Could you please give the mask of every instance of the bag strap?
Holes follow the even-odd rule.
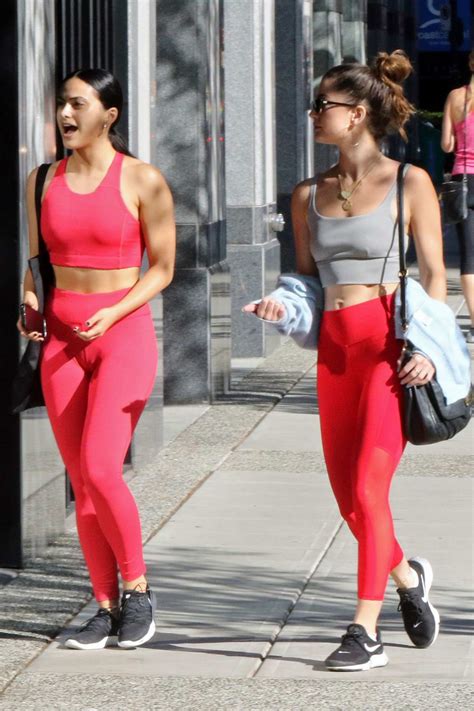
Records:
[[[36,177],[35,186],[35,203],[37,224],[38,244],[38,252],[41,254],[47,251],[41,232],[41,199],[47,173],[51,164],[44,163],[39,166]]]
[[[465,90],[464,113],[464,120],[463,124],[464,130],[464,161],[463,182],[467,183],[467,124],[467,112],[468,96],[468,92],[470,89],[469,85],[466,85]]]
[[[404,334],[407,330],[408,326],[406,310],[407,271],[405,254],[404,231],[404,171],[406,164],[400,163],[397,174],[397,195],[398,229],[399,255],[400,298],[401,304],[400,308],[401,326]]]

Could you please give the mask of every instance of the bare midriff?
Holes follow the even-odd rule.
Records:
[[[366,285],[356,284],[336,284],[325,287],[325,311],[338,310],[349,306],[353,306],[383,296],[389,295],[396,291],[399,283],[389,283],[385,284]]]
[[[103,293],[116,291],[133,287],[139,279],[140,273],[139,267],[135,267],[116,269],[96,269],[72,267],[68,267],[53,265],[56,281],[56,288],[83,293]]]

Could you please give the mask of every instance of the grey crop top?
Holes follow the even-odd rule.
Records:
[[[396,193],[397,186],[396,180],[385,198],[376,209],[366,214],[343,218],[323,216],[316,210],[316,184],[311,185],[307,219],[310,231],[310,250],[317,266],[323,288],[333,284],[370,284],[393,283],[398,282],[399,256],[397,225],[392,216],[392,200]],[[405,249],[408,245],[408,236],[405,234]],[[404,176],[409,168],[408,163],[404,169]]]

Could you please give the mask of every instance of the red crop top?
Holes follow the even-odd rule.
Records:
[[[41,213],[41,225],[42,235],[50,255],[51,263],[58,266],[65,266],[104,269],[114,269],[141,266],[145,245],[139,220],[132,215],[123,201],[120,190],[120,182],[121,170],[124,154],[116,152],[108,171],[99,185],[93,192],[85,194],[76,193],[69,188],[65,174],[67,165],[67,158],[61,160],[43,199]]]

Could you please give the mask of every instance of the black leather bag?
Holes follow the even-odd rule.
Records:
[[[445,224],[455,224],[466,219],[468,215],[468,189],[467,174],[464,174],[461,181],[446,181],[441,185],[440,196],[442,207],[443,220]]]
[[[443,222],[446,224],[456,224],[466,219],[468,215],[468,189],[467,166],[466,150],[464,153],[464,169],[461,181],[457,181],[451,180],[443,182],[440,189],[440,199],[442,208]],[[466,87],[465,91],[464,114],[464,143],[467,148],[467,116],[468,88]]]
[[[29,340],[22,357],[15,377],[12,384],[12,412],[16,414],[31,408],[44,405],[44,399],[40,379],[39,365],[42,343]],[[50,164],[43,164],[38,168],[35,186],[35,200],[39,251],[38,255],[28,260],[29,267],[31,272],[38,302],[38,311],[43,312],[48,290],[54,283],[54,273],[49,259],[49,255],[40,231],[41,203],[41,197],[46,176]]]
[[[445,397],[439,384],[435,377],[429,382],[421,386],[404,386],[403,419],[404,432],[408,441],[415,445],[430,444],[450,439],[467,426],[470,419],[470,395],[453,403],[447,404]],[[407,272],[404,247],[403,178],[403,165],[400,165],[397,178],[398,224],[400,267],[400,286],[401,308],[400,312],[402,329],[405,333],[408,327],[406,312],[406,294]],[[413,355],[413,345],[406,340],[402,364],[406,363]]]

